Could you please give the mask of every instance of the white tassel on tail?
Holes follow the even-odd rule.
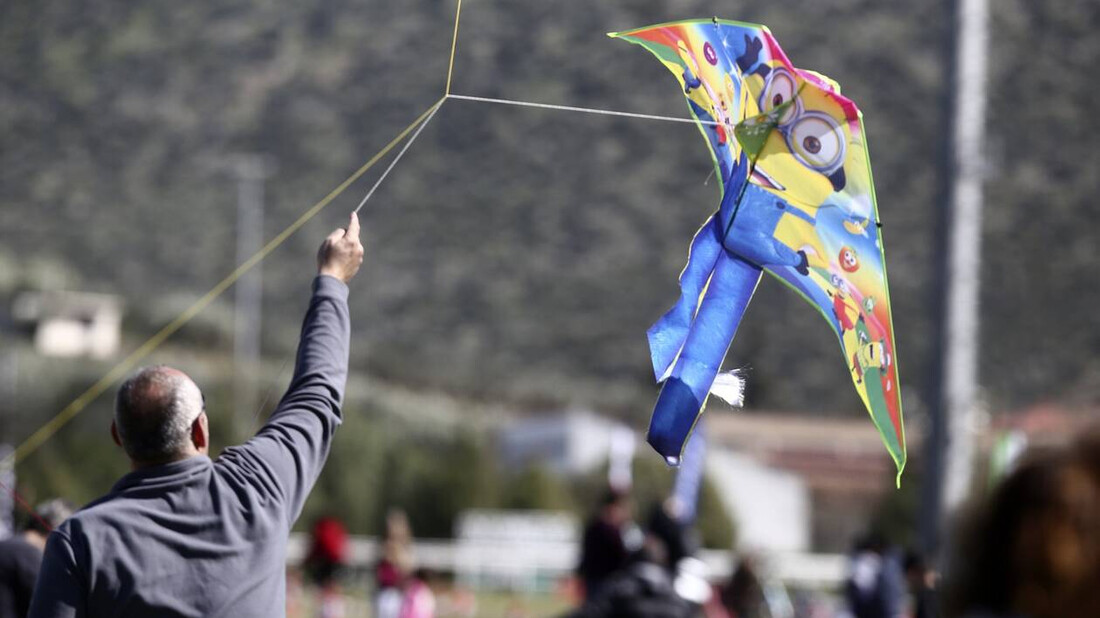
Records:
[[[715,379],[711,387],[710,393],[720,398],[732,406],[737,407],[742,407],[744,402],[744,393],[745,383],[744,379],[739,376],[737,370],[718,374]]]

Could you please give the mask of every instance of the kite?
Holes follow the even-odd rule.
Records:
[[[675,75],[697,125],[710,148],[722,194],[720,207],[699,229],[690,246],[687,264],[680,276],[681,297],[647,332],[657,382],[662,384],[646,439],[673,466],[680,462],[686,442],[711,393],[729,400],[737,380],[718,371],[764,270],[773,275],[813,305],[837,335],[851,379],[901,476],[906,454],[898,373],[882,240],[862,116],[855,104],[840,94],[840,85],[821,74],[793,67],[766,26],[714,19],[674,22],[609,35],[646,47]]]

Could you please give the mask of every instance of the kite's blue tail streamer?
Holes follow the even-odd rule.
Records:
[[[720,254],[725,251],[722,245],[721,230],[717,216],[711,216],[696,233],[689,250],[688,262],[680,276],[681,294],[676,304],[647,330],[652,363],[656,380],[661,381],[676,359],[688,335],[698,304]]]
[[[648,441],[671,465],[679,464],[685,442],[690,434],[744,313],[762,274],[761,268],[727,252],[722,252],[719,256],[704,295],[670,376],[666,381],[657,400],[647,436]]]

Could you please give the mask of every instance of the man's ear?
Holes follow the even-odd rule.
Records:
[[[110,432],[114,442],[120,447],[122,447],[122,444],[115,421],[112,420],[110,428]]]
[[[209,445],[209,433],[208,420],[205,411],[200,413],[191,426],[191,438],[196,450],[204,454],[208,453]]]

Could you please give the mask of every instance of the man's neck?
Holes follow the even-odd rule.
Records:
[[[173,463],[189,459],[206,453],[194,449],[188,451],[162,460],[146,462],[131,459],[131,470],[136,471],[144,469]]]

